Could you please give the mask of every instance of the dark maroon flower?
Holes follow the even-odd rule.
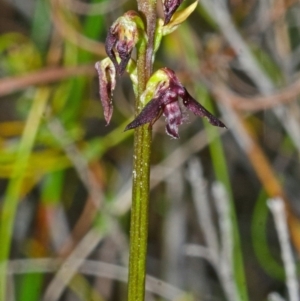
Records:
[[[164,20],[164,25],[168,24],[170,21],[173,15],[177,9],[183,1],[184,0],[163,0],[163,7],[165,19]]]
[[[140,33],[143,29],[144,25],[141,19],[137,13],[133,11],[129,11],[122,16],[117,19],[110,28],[105,42],[105,47],[107,54],[115,66],[118,75],[122,75],[125,70],[131,55],[133,49],[137,43],[140,37]]]
[[[168,81],[157,85],[156,91],[154,92],[154,96],[147,104],[141,112],[125,129],[126,130],[132,129],[150,122],[151,127],[162,114],[166,117],[166,130],[167,134],[174,138],[179,138],[178,131],[178,126],[182,124],[185,120],[180,105],[179,99],[182,99],[182,105],[191,111],[196,115],[201,117],[205,117],[212,125],[225,128],[227,127],[217,118],[208,111],[194,99],[182,85],[173,71],[168,68],[159,69],[167,75]]]
[[[104,112],[104,115],[107,125],[109,124],[112,116],[113,110],[112,100],[113,92],[115,88],[116,84],[116,71],[114,65],[110,59],[106,58],[101,61],[96,63],[95,67],[98,73],[99,83],[99,91],[100,97]]]

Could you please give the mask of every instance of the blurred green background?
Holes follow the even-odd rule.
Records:
[[[166,66],[173,69],[193,97],[227,124],[228,130],[220,130],[186,112],[188,123],[180,127],[180,140],[174,140],[165,134],[163,117],[154,125],[153,134],[149,227],[147,300],[257,300],[299,300],[297,266],[300,249],[299,196],[300,111],[298,97],[300,90],[299,70],[300,64],[300,3],[292,0],[202,0],[190,18],[173,33],[164,38],[154,65],[154,70]],[[114,114],[110,125],[106,127],[98,92],[98,78],[93,64],[105,57],[104,43],[107,30],[114,20],[128,10],[137,8],[135,1],[97,0],[3,0],[0,4],[0,205],[1,212],[0,253],[0,301],[68,300],[125,300],[127,276],[133,141],[133,131],[123,132],[125,125],[133,119],[134,95],[128,75],[120,77],[114,95]],[[275,198],[282,200],[284,207],[279,214],[287,220],[288,231],[278,230],[268,207]],[[279,238],[287,234],[292,248],[284,251]],[[158,16],[163,16],[161,3],[158,3]],[[282,261],[282,254],[291,256]],[[183,6],[193,2],[185,0]],[[290,246],[287,240],[282,245]]]

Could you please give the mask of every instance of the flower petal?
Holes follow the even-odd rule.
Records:
[[[222,122],[208,111],[193,98],[191,96],[187,91],[185,88],[185,94],[183,97],[183,103],[187,108],[187,109],[191,111],[196,115],[201,117],[205,117],[212,125],[224,128],[226,128],[225,124]]]

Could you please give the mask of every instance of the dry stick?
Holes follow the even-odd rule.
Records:
[[[203,233],[207,246],[209,250],[212,264],[218,272],[218,260],[220,248],[218,240],[218,236],[217,231],[212,219],[212,213],[209,200],[208,199],[207,190],[206,188],[207,184],[203,176],[203,172],[201,162],[195,158],[190,160],[189,159],[188,172],[188,179],[190,183],[192,188],[192,192],[193,200],[195,207],[199,223]]]
[[[295,101],[300,92],[300,77],[296,81],[284,87],[272,94],[264,96],[244,97],[233,92],[228,89],[227,87],[219,85],[220,86],[215,87],[214,91],[218,94],[226,94],[226,102],[223,102],[227,105],[229,105],[235,109],[242,111],[248,111],[254,112],[273,108],[280,105],[286,104],[290,102]],[[219,98],[218,100],[223,100]]]
[[[170,202],[168,209],[164,216],[164,220],[162,228],[162,234],[164,238],[162,248],[162,264],[163,278],[177,286],[182,286],[184,282],[184,278],[182,274],[183,260],[182,246],[184,245],[186,238],[187,217],[186,210],[186,204],[183,200],[184,184],[182,172],[178,171],[167,178],[166,185],[166,195],[168,195]]]
[[[200,225],[201,231],[203,233],[205,244],[206,242],[207,247],[191,245],[186,246],[186,254],[190,256],[194,256],[206,259],[211,265],[220,279],[220,282],[225,292],[229,291],[225,286],[225,282],[222,281],[223,279],[221,270],[223,266],[220,255],[221,253],[217,230],[216,226],[214,225],[211,205],[208,198],[207,189],[207,181],[204,179],[202,166],[200,160],[194,158],[189,160],[187,178],[190,183],[192,190],[192,197],[197,216],[197,220]],[[204,279],[202,286],[204,289],[207,284]]]
[[[214,199],[218,215],[221,243],[219,244],[217,237],[217,232],[211,220],[211,211],[206,194],[206,190],[202,187],[203,185],[201,166],[198,161],[195,159],[189,163],[189,177],[192,187],[193,198],[196,206],[202,231],[205,237],[207,247],[196,245],[186,245],[186,254],[190,256],[197,256],[206,259],[214,268],[219,278],[220,282],[227,297],[227,300],[234,301],[240,300],[236,284],[234,281],[233,260],[233,234],[232,224],[230,218],[230,210],[229,201],[225,189],[221,183],[214,183],[213,190]]]
[[[204,259],[208,262],[214,266],[215,259],[211,251],[208,247],[206,247],[196,244],[186,244],[185,247],[185,254],[188,256],[195,257],[199,257]]]
[[[69,67],[59,67],[47,68],[37,71],[28,74],[23,76],[2,78],[0,81],[0,97],[19,91],[28,87],[56,82],[76,76],[84,75],[88,75],[92,76],[95,75],[95,71],[94,66],[90,65],[81,65],[83,66]]]
[[[223,288],[227,297],[227,300],[234,301],[240,300],[237,286],[234,280],[234,270],[233,253],[234,243],[233,232],[230,213],[230,205],[228,197],[225,188],[222,183],[218,182],[212,186],[212,191],[214,198],[216,208],[218,213],[219,229],[220,229],[221,245],[219,263],[219,268],[218,273],[220,278],[223,285]]]
[[[56,271],[61,267],[62,263],[60,259],[46,258],[39,259],[18,259],[9,261],[8,268],[8,275],[15,275],[33,273],[52,273]],[[104,262],[92,260],[87,260],[81,261],[79,258],[80,264],[76,263],[74,258],[74,262],[78,268],[78,272],[91,276],[101,277],[126,282],[127,280],[128,269],[124,267]],[[161,280],[151,276],[146,276],[146,287],[147,291],[154,293],[159,296],[168,300],[182,300],[179,298],[186,294],[185,292]]]
[[[286,283],[289,297],[289,301],[299,301],[299,286],[297,278],[297,274],[295,260],[293,254],[292,247],[290,241],[285,211],[283,199],[279,198],[274,198],[269,200],[268,201],[268,205],[273,215],[276,228],[279,240],[281,251],[281,256],[283,261],[286,277]]]
[[[71,254],[64,262],[62,266],[56,274],[54,278],[47,288],[47,289],[43,298],[43,301],[54,301],[58,300],[64,291],[65,287],[77,272],[80,266],[84,261],[86,257],[90,254],[99,243],[103,237],[100,232],[93,228],[85,236],[76,247],[74,251]]]

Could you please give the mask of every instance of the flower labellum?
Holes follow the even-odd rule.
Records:
[[[166,132],[172,137],[177,138],[179,137],[178,130],[178,126],[182,124],[184,120],[182,116],[182,114],[179,103],[175,101],[170,103],[165,106],[163,110],[163,114],[166,118]]]
[[[152,77],[155,77],[157,72],[165,74],[163,81],[157,84],[153,97],[146,105],[141,112],[125,129],[126,130],[132,129],[150,122],[151,127],[162,114],[166,117],[166,133],[174,138],[179,138],[178,130],[178,126],[182,124],[185,120],[180,105],[179,99],[182,99],[182,105],[191,111],[196,115],[201,117],[205,117],[212,125],[224,128],[227,128],[222,122],[208,111],[194,99],[182,85],[172,70],[168,68],[162,68],[157,71]],[[166,83],[166,77],[168,80]],[[147,91],[147,86],[145,91]]]
[[[173,15],[177,9],[183,1],[184,0],[163,0],[163,8],[165,17],[164,21],[164,25],[168,24],[170,21]]]
[[[116,71],[115,67],[113,63],[109,58],[106,58],[101,61],[96,63],[95,67],[98,73],[99,81],[99,91],[100,97],[104,112],[104,115],[107,125],[109,124],[112,116],[113,111],[112,100],[113,92],[115,88],[116,84]]]
[[[129,11],[117,19],[112,25],[109,30],[105,43],[105,48],[108,56],[113,63],[116,69],[118,75],[122,75],[125,70],[131,55],[133,49],[141,37],[141,34],[144,30],[144,26],[143,22],[137,13],[133,11]]]

